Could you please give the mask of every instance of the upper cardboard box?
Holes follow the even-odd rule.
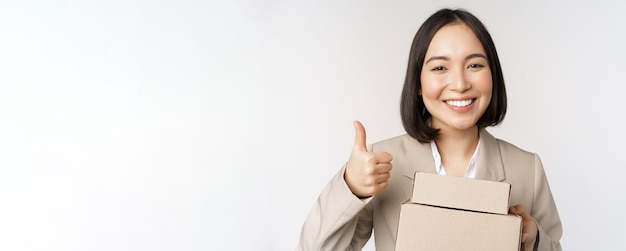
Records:
[[[508,208],[511,185],[507,183],[465,178],[446,176],[435,174],[416,172],[414,181],[413,194],[410,202],[415,203],[474,211],[506,215],[508,212]]]

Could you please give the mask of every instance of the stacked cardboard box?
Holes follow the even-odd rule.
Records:
[[[404,203],[401,207],[396,244],[396,251],[413,250],[444,251],[448,250],[481,251],[512,251],[520,249],[520,243],[522,222],[519,216],[508,214],[509,199],[511,185],[506,183],[455,177],[424,173],[416,173],[414,181],[413,194],[410,200]]]

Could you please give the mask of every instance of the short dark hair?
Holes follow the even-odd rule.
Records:
[[[469,26],[481,43],[485,51],[492,76],[492,97],[486,110],[477,123],[479,127],[495,126],[501,123],[505,116],[507,108],[507,99],[503,74],[494,43],[488,31],[479,19],[464,9],[441,9],[429,17],[422,25],[417,32],[411,46],[406,76],[401,96],[401,117],[404,128],[409,135],[422,143],[430,142],[438,136],[440,130],[430,127],[428,121],[432,116],[428,111],[419,92],[421,88],[421,73],[428,47],[434,35],[439,29],[448,24],[461,22]]]

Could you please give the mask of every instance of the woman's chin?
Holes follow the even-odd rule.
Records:
[[[472,129],[476,127],[476,123],[473,121],[459,121],[450,124],[450,129],[459,131],[463,131]]]
[[[433,123],[433,128],[440,128],[443,130],[447,130],[462,131],[472,129],[476,127],[476,125],[477,121],[473,119],[463,119],[457,118],[459,119],[450,120],[444,121],[446,120],[439,120]]]

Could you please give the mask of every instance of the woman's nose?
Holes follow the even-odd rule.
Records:
[[[470,89],[471,89],[471,83],[467,80],[465,72],[462,70],[457,70],[452,73],[453,75],[450,80],[449,86],[451,90],[453,90],[457,92],[464,92]]]

